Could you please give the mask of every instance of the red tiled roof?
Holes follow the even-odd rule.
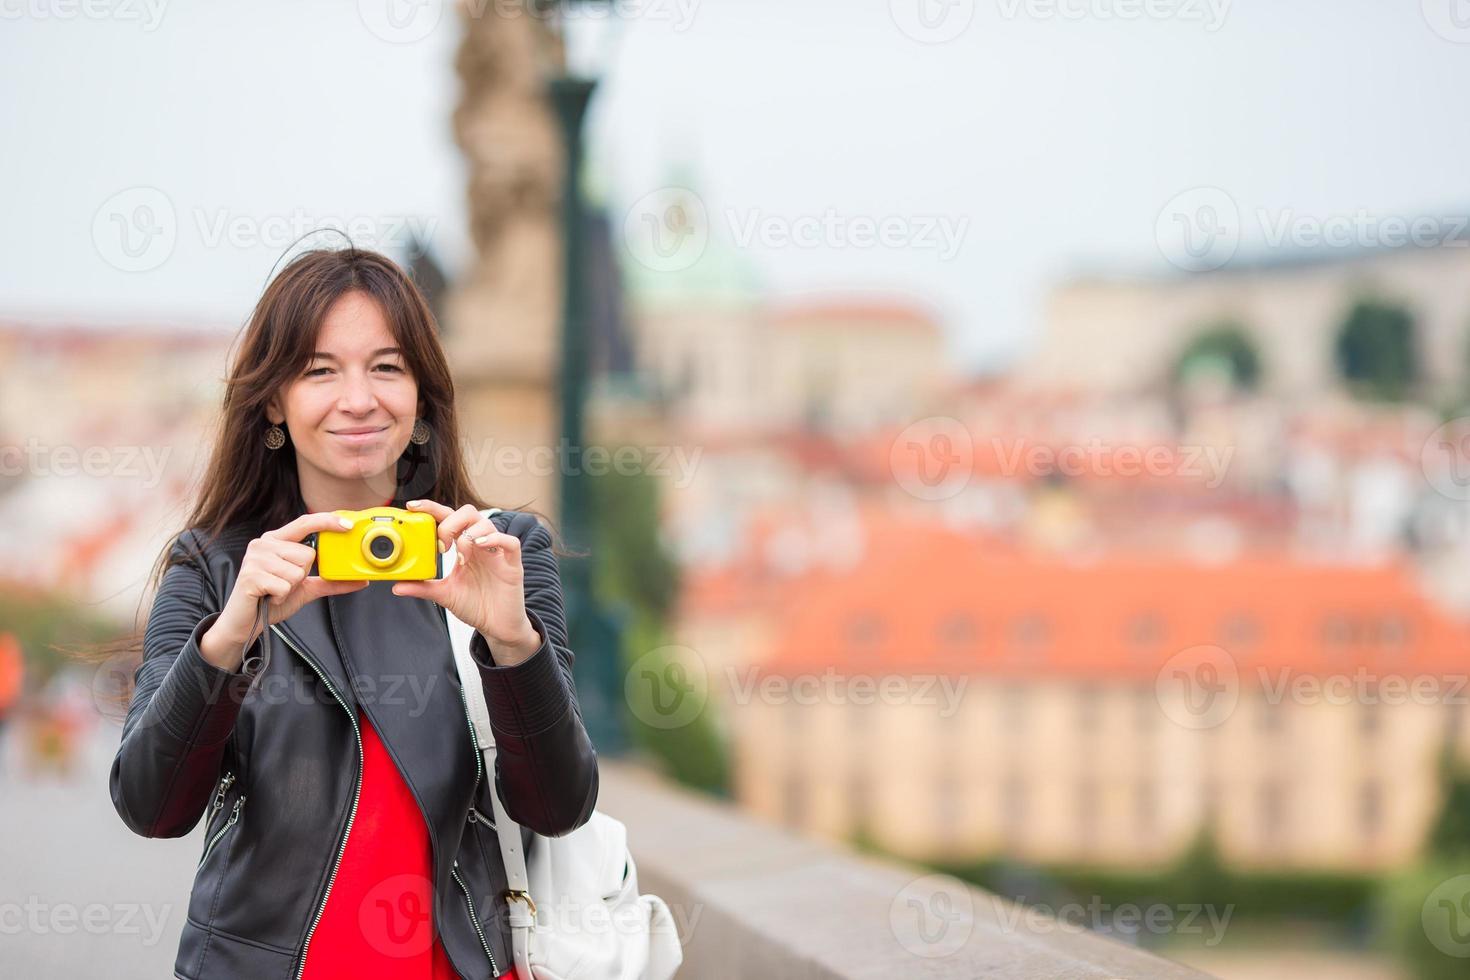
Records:
[[[1447,674],[1470,670],[1470,629],[1433,606],[1416,588],[1408,567],[1394,562],[1364,567],[1314,564],[1262,554],[1220,565],[1203,565],[1176,558],[1109,558],[1086,564],[991,549],[956,531],[891,526],[853,571],[786,582],[782,633],[762,668],[782,675],[834,669],[856,672],[921,672],[1152,678],[1169,657],[1194,645],[1221,645],[1235,657],[1244,675],[1256,668],[1333,676],[1361,668],[1380,674]]]

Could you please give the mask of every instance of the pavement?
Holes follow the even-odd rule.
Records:
[[[9,725],[0,740],[0,979],[54,980],[104,976],[112,980],[158,980],[171,977],[194,871],[204,842],[202,825],[185,838],[151,840],[132,834],[117,815],[108,792],[108,773],[120,739],[121,726],[101,719],[83,741],[70,779],[49,773],[28,777],[20,756],[17,726]]]

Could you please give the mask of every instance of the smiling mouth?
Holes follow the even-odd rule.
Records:
[[[357,432],[353,432],[335,431],[330,433],[349,442],[361,442],[370,440],[378,435],[382,434],[389,427],[385,425],[379,428],[367,431]]]

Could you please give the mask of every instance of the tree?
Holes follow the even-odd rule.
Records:
[[[1224,375],[1234,389],[1245,391],[1254,390],[1259,386],[1261,371],[1260,356],[1254,343],[1240,324],[1225,320],[1197,334],[1188,344],[1175,362],[1172,378],[1176,385],[1186,385],[1190,378],[1203,374]]]
[[[1368,398],[1395,401],[1404,400],[1419,380],[1414,318],[1405,307],[1383,301],[1363,298],[1352,307],[1338,333],[1335,348],[1336,361],[1341,376],[1355,393]]]
[[[651,700],[679,694],[667,686],[678,686],[687,675],[673,661],[666,627],[679,586],[678,566],[661,546],[657,479],[646,473],[624,474],[615,469],[592,479],[592,493],[597,524],[594,586],[601,597],[624,610],[623,672],[637,669],[640,677],[627,686],[630,734],[634,743],[661,761],[670,777],[686,785],[724,797],[730,795],[727,753],[711,710],[708,690],[686,692],[705,699],[699,713],[676,727],[662,727],[648,722],[661,714]],[[637,680],[654,680],[657,690]],[[611,458],[620,458],[616,449]]]

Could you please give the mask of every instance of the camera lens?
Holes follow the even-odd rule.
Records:
[[[368,563],[379,568],[386,568],[394,564],[401,557],[403,544],[400,534],[390,525],[381,525],[368,530],[361,542],[362,554]]]

